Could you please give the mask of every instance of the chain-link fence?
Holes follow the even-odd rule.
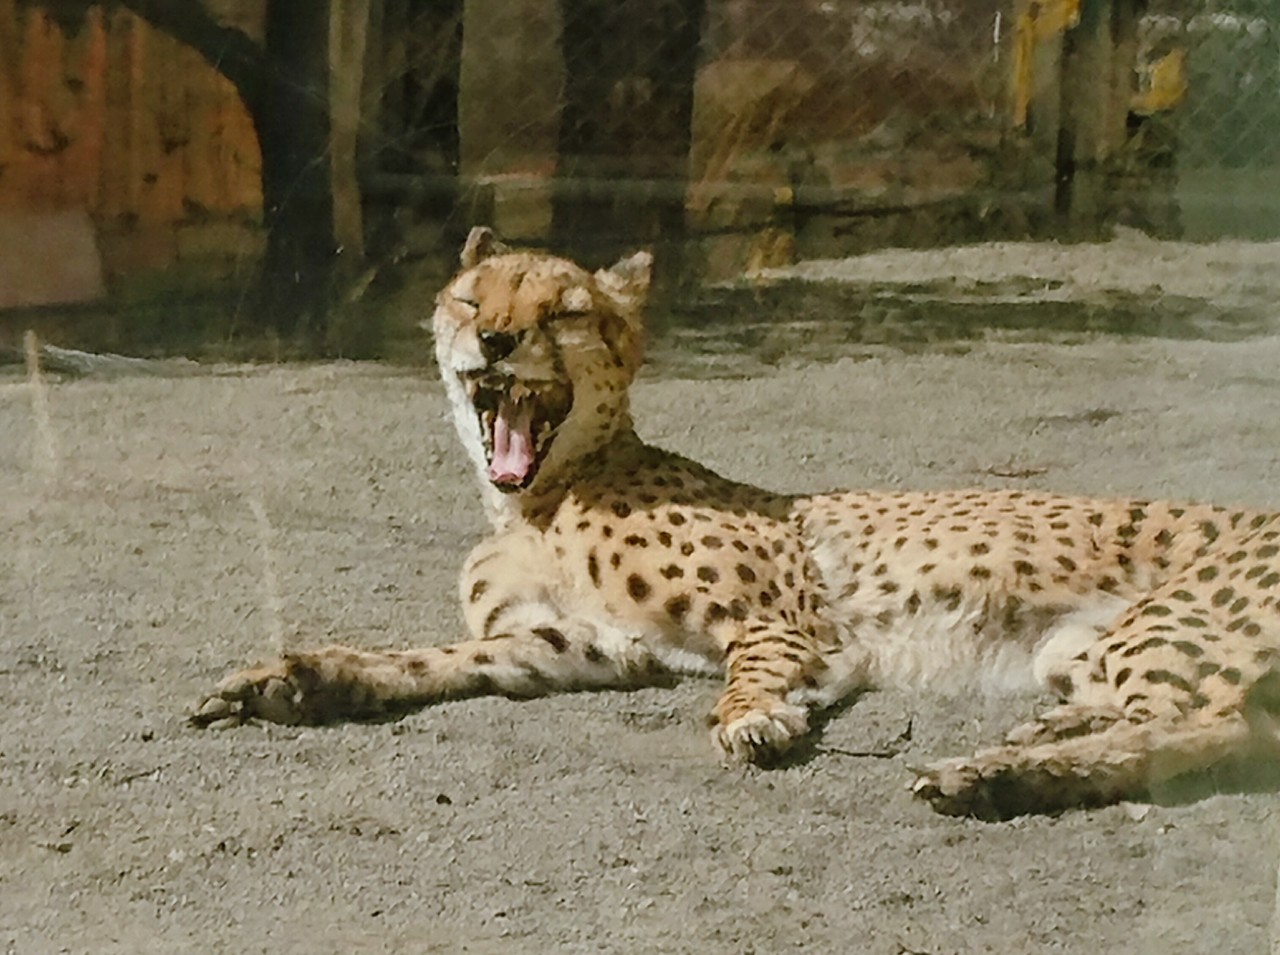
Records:
[[[1280,228],[1280,218],[1252,202],[1258,184],[1278,163],[1280,84],[1276,5],[1268,0],[1153,0],[853,0],[474,0],[439,3],[386,0],[380,34],[384,56],[371,73],[381,117],[365,146],[372,181],[387,186],[389,174],[456,184],[459,219],[490,218],[512,235],[568,244],[655,241],[680,230],[697,239],[701,267],[717,273],[890,245],[929,245],[996,237],[1097,234],[1116,221],[1170,236],[1184,227],[1184,205],[1198,234],[1244,228],[1252,234]],[[1208,216],[1215,206],[1232,209],[1247,194],[1256,222]]]
[[[1177,101],[1156,124],[1170,162],[1177,165],[1177,197],[1186,235],[1209,239],[1223,234],[1273,238],[1280,230],[1280,5],[1268,0],[1154,0],[1142,21],[1142,54],[1138,63],[1141,92],[1156,99]]]

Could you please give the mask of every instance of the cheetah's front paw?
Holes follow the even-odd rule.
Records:
[[[309,721],[310,715],[303,690],[288,660],[282,659],[268,664],[236,672],[223,679],[210,694],[202,698],[189,714],[190,723],[200,727],[237,725],[256,718],[275,723],[290,725]]]
[[[754,709],[715,727],[712,733],[713,742],[727,759],[738,762],[762,762],[775,758],[790,748],[793,743],[808,732],[807,713],[803,708],[784,703],[776,703],[767,709]]]

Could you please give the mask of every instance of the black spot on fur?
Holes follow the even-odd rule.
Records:
[[[934,587],[932,591],[932,595],[935,600],[943,604],[948,611],[953,611],[959,608],[963,599],[963,594],[959,588]]]
[[[540,627],[533,630],[534,636],[544,641],[550,645],[556,653],[563,653],[568,647],[568,641],[562,632],[556,628],[546,627]]]
[[[632,574],[627,579],[627,590],[632,599],[637,602],[641,602],[647,599],[651,593],[651,586],[640,576],[636,574]]]
[[[1169,641],[1159,637],[1150,637],[1140,643],[1129,647],[1122,652],[1122,656],[1126,658],[1135,656],[1148,650],[1168,645]]]
[[[486,616],[481,629],[483,635],[487,636],[491,633],[493,628],[500,616],[513,606],[513,601],[509,600],[504,600],[492,608]]]
[[[1158,669],[1146,671],[1142,676],[1150,683],[1168,685],[1187,693],[1194,693],[1194,688],[1190,682],[1183,677],[1168,670]]]
[[[664,603],[664,609],[668,615],[673,621],[678,622],[682,621],[691,609],[691,603],[690,598],[686,595],[681,594],[670,598]]]

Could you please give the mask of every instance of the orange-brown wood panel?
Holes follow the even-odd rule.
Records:
[[[17,100],[18,78],[16,69],[20,47],[20,41],[17,30],[18,24],[13,0],[0,0],[0,208],[4,208],[4,201],[11,190],[16,174],[14,167],[16,161],[15,106]]]
[[[104,234],[136,236],[122,263],[139,268],[166,264],[176,253],[174,235],[179,227],[258,220],[261,212],[260,155],[252,121],[232,85],[195,52],[120,8],[90,7],[82,21],[66,29],[38,7],[0,0],[0,209],[29,211],[80,208],[88,210]]]

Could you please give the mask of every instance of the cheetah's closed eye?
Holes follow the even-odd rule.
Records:
[[[439,294],[434,318],[435,350],[461,440],[475,467],[493,534],[467,557],[460,586],[469,639],[452,645],[383,653],[335,646],[296,654],[227,677],[194,713],[196,724],[255,717],[289,723],[368,717],[466,694],[536,695],[554,691],[644,684],[680,672],[724,672],[727,682],[713,714],[715,744],[729,759],[763,761],[780,754],[806,733],[811,711],[872,686],[931,687],[1033,678],[1060,697],[1060,705],[1009,734],[1005,744],[927,767],[913,790],[941,811],[997,817],[1122,799],[1171,776],[1250,756],[1276,758],[1280,639],[1280,518],[1272,514],[1164,502],[1088,500],[1025,492],[779,494],[732,482],[693,462],[645,444],[634,432],[627,393],[641,361],[650,257],[643,252],[593,274],[562,258],[507,249],[483,228],[473,230],[462,253],[463,270]]]

